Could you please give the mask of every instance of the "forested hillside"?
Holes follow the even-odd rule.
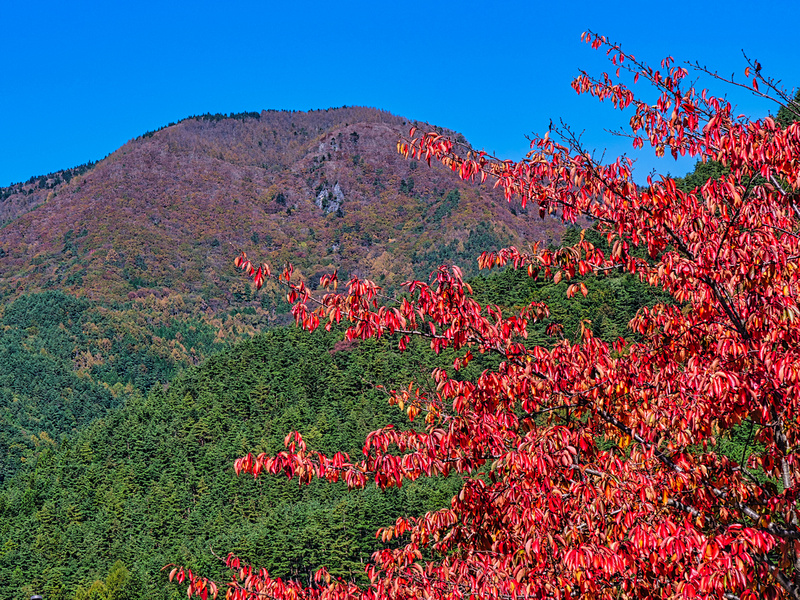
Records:
[[[9,583],[0,588],[0,599],[38,592],[50,600],[73,597],[79,585],[86,589],[96,580],[104,579],[118,560],[130,581],[113,599],[178,597],[177,588],[167,588],[159,570],[170,561],[191,564],[213,573],[219,568],[209,548],[235,548],[282,576],[307,578],[309,571],[323,563],[334,564],[338,576],[362,578],[363,562],[378,546],[373,532],[406,511],[420,512],[446,504],[460,482],[447,480],[422,483],[387,492],[371,489],[348,495],[342,486],[303,486],[277,478],[235,478],[231,462],[246,451],[279,452],[287,433],[299,429],[310,443],[323,451],[346,449],[355,455],[366,432],[388,423],[405,424],[405,413],[386,404],[385,393],[375,388],[376,381],[390,387],[421,376],[430,366],[421,352],[412,351],[400,357],[389,343],[342,344],[334,334],[307,335],[292,328],[281,328],[244,343],[179,376],[165,392],[159,385],[146,395],[130,394],[124,407],[110,413],[56,448],[43,448],[33,468],[24,470],[4,486],[0,499],[0,580]]]
[[[278,452],[287,433],[298,429],[313,448],[329,453],[343,449],[357,456],[366,432],[389,423],[407,424],[404,412],[387,404],[386,390],[427,379],[432,359],[417,342],[401,355],[392,341],[343,342],[339,334],[319,331],[312,336],[290,327],[273,330],[236,346],[142,395],[135,386],[110,385],[96,385],[96,396],[124,405],[59,444],[39,445],[39,456],[5,485],[0,496],[0,578],[13,582],[9,590],[46,591],[46,598],[81,599],[91,586],[106,599],[177,597],[177,588],[167,587],[159,569],[169,562],[180,562],[213,574],[220,566],[209,548],[234,550],[268,568],[276,576],[308,578],[308,572],[325,563],[340,577],[363,578],[363,563],[381,544],[374,539],[374,531],[402,514],[417,514],[448,503],[460,480],[425,480],[398,490],[346,492],[343,486],[312,485],[305,488],[281,478],[235,478],[232,468],[233,459],[247,452]],[[581,318],[592,322],[610,339],[621,333],[636,308],[660,297],[630,275],[586,280],[593,293],[579,301],[566,301],[566,283],[537,282],[512,269],[473,279],[477,299],[509,309],[535,299],[550,301],[553,317],[531,328],[531,343],[553,343],[544,331],[551,322],[562,322],[566,336],[575,336]],[[90,321],[87,301],[72,300],[75,323]],[[55,299],[50,310],[70,310],[64,295],[33,296],[41,303]],[[480,357],[461,376],[470,377],[496,359]],[[6,320],[23,326],[16,303],[6,310]],[[170,365],[153,360],[153,381],[165,382],[154,373],[166,373]],[[432,358],[442,366],[452,365],[449,354]],[[37,320],[44,333],[53,317]],[[39,313],[47,315],[46,304],[39,304]]]
[[[554,220],[543,221],[506,202],[494,189],[455,182],[445,168],[424,168],[397,155],[394,145],[412,123],[375,109],[354,107],[306,112],[269,111],[191,117],[136,138],[101,161],[37,177],[0,190],[0,395],[0,482],[11,474],[39,448],[57,443],[61,435],[76,431],[136,391],[146,395],[154,384],[167,382],[175,373],[256,332],[288,321],[284,292],[272,287],[255,296],[249,284],[237,276],[231,261],[240,247],[280,265],[290,259],[313,288],[321,273],[337,268],[344,277],[350,273],[371,277],[390,290],[409,278],[425,278],[439,263],[457,261],[468,272],[476,272],[475,256],[482,250],[558,237],[563,228]]]
[[[0,308],[0,468],[0,484],[43,447],[55,447],[63,435],[75,432],[111,408],[122,404],[135,393],[145,394],[156,384],[166,384],[178,371],[227,346],[227,337],[236,337],[255,330],[249,322],[256,314],[228,315],[224,320],[194,316],[173,296],[158,298],[152,295],[126,303],[103,303],[69,295],[58,290],[24,295]]]

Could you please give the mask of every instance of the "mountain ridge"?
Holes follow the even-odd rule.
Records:
[[[413,122],[371,108],[349,107],[307,112],[265,111],[234,116],[208,115],[188,118],[130,141],[77,177],[33,192],[29,210],[20,209],[20,193],[6,196],[0,207],[18,206],[14,217],[0,229],[0,292],[5,296],[55,287],[80,295],[118,300],[143,287],[165,287],[177,293],[193,292],[228,301],[232,273],[228,243],[279,264],[291,260],[304,275],[314,275],[332,266],[394,286],[435,266],[434,256],[424,258],[425,251],[448,244],[460,250],[475,230],[493,231],[495,245],[556,238],[561,227],[554,220],[540,221],[507,204],[496,191],[456,181],[443,167],[429,168],[395,154],[395,144]],[[334,211],[325,199],[334,199],[336,188],[340,198]],[[446,204],[447,192],[458,191]]]

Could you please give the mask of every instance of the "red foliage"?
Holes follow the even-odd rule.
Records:
[[[378,533],[384,541],[402,537],[403,546],[375,553],[367,589],[331,579],[323,568],[309,589],[227,559],[233,573],[227,598],[325,599],[444,598],[798,598],[800,458],[800,313],[797,302],[800,248],[797,200],[800,189],[800,124],[780,127],[770,118],[754,121],[733,117],[728,102],[681,85],[688,72],[667,59],[661,72],[640,63],[604,38],[589,33],[586,41],[607,51],[613,63],[650,82],[659,94],[655,104],[640,101],[618,78],[579,76],[574,89],[635,110],[630,126],[635,147],[648,141],[657,154],[670,153],[720,161],[731,173],[690,192],[679,191],[673,180],[662,178],[641,189],[632,182],[630,161],[623,157],[606,166],[595,161],[566,129],[557,143],[548,135],[534,140],[526,160],[498,161],[481,152],[459,153],[454,142],[436,134],[412,135],[398,145],[402,154],[445,163],[463,179],[493,178],[504,191],[572,221],[588,215],[607,238],[612,251],[607,254],[585,240],[562,251],[508,249],[480,257],[482,267],[509,264],[555,280],[624,269],[672,294],[675,304],[642,309],[630,325],[640,341],[601,342],[586,327],[578,343],[560,342],[551,349],[525,346],[527,324],[547,315],[547,307],[536,303],[511,316],[478,304],[457,269],[440,268],[431,283],[409,282],[405,298],[388,301],[373,282],[352,278],[343,293],[334,292],[335,275],[322,282],[329,292],[317,299],[286,270],[275,278],[287,285],[297,323],[306,329],[346,321],[348,340],[396,334],[402,348],[411,335],[429,337],[432,350],[459,350],[455,370],[468,363],[476,352],[499,353],[503,362],[474,380],[458,380],[439,368],[432,373],[437,392],[430,396],[413,384],[391,397],[411,418],[424,414],[424,430],[379,429],[366,437],[361,460],[339,453],[329,457],[307,448],[297,432],[286,437],[286,451],[274,456],[248,455],[236,461],[236,473],[284,473],[305,483],[316,477],[361,488],[371,481],[384,489],[420,477],[459,472],[465,485],[447,508],[415,518],[403,518]],[[744,420],[751,420],[763,449],[744,466],[715,451],[716,439]],[[254,268],[243,253],[236,263],[259,283],[269,270]],[[190,574],[191,592],[203,594],[211,584]],[[648,259],[636,256],[636,247],[646,248]],[[777,92],[757,71],[762,86]],[[579,283],[568,293],[587,292]]]

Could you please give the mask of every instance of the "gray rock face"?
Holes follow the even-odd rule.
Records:
[[[327,214],[337,212],[341,207],[345,198],[340,186],[338,182],[334,185],[333,190],[324,189],[320,191],[315,201],[316,205]]]

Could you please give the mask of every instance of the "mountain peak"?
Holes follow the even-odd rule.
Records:
[[[441,166],[431,167],[401,158],[395,151],[396,142],[412,126],[435,129],[370,107],[344,107],[304,112],[275,111],[191,117],[130,141],[101,161],[68,177],[53,176],[44,183],[1,190],[0,217],[7,221],[0,231],[0,292],[5,296],[55,287],[103,299],[123,300],[142,287],[196,294],[222,305],[231,301],[234,272],[230,262],[239,247],[258,259],[280,264],[291,261],[310,279],[331,268],[372,278],[391,288],[412,277],[425,277],[439,262],[457,261],[470,273],[479,250],[559,236],[561,226],[552,220],[540,221],[508,203],[489,186],[473,186],[459,181]]]

